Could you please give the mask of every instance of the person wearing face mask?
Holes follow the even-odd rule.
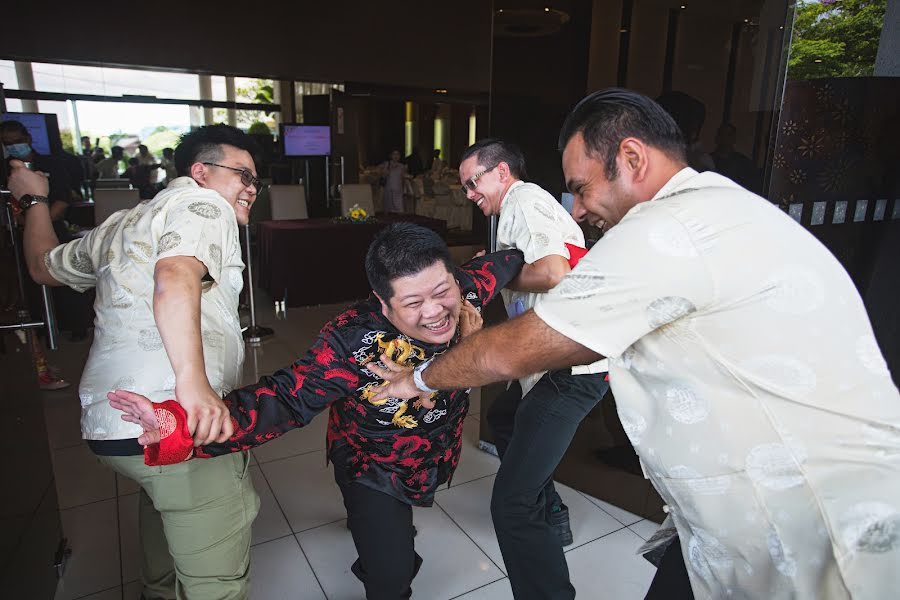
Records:
[[[32,146],[32,138],[26,127],[16,120],[0,122],[0,139],[3,145],[4,159],[30,162],[32,170],[41,172],[49,178],[48,196],[53,229],[60,240],[69,241],[72,237],[66,226],[64,218],[71,196],[68,173],[65,163],[57,157],[38,153]],[[79,337],[86,328],[90,317],[90,308],[75,294],[56,289],[54,296],[57,301],[57,313],[62,327],[76,329]],[[33,360],[37,373],[39,387],[44,390],[57,390],[69,387],[70,383],[58,375],[60,370],[48,363],[41,341],[33,331],[30,335],[32,346]],[[40,314],[40,295],[35,285],[27,284],[26,296],[32,314]]]
[[[243,283],[238,226],[247,223],[259,186],[254,164],[255,143],[240,130],[224,125],[206,126],[183,136],[174,156],[179,176],[153,198],[132,209],[117,212],[82,238],[60,245],[49,220],[47,179],[26,169],[21,162],[12,161],[8,187],[25,212],[24,253],[31,277],[40,284],[69,287],[78,291],[96,289],[94,341],[80,383],[82,435],[101,462],[140,484],[140,529],[143,548],[143,595],[147,598],[247,598],[251,525],[260,504],[248,475],[249,455],[239,451],[216,460],[187,464],[163,474],[144,465],[140,426],[122,421],[105,396],[109,390],[127,386],[155,399],[175,398],[185,408],[187,429],[197,445],[229,439],[234,428],[221,396],[241,383],[244,348],[238,315],[238,299]]]
[[[59,159],[51,155],[43,155],[34,150],[31,136],[26,127],[18,121],[9,120],[0,123],[0,137],[4,151],[4,159],[9,159],[30,163],[32,170],[41,172],[47,175],[49,180],[49,189],[47,195],[50,202],[50,215],[57,233],[64,242],[71,239],[62,221],[71,198],[71,188],[67,169],[65,164]]]
[[[487,415],[501,462],[493,488],[491,503],[492,519],[512,587],[517,598],[573,598],[576,593],[570,582],[563,546],[574,543],[567,509],[553,484],[553,474],[582,420],[607,392],[604,362],[567,369],[537,372],[510,383],[508,389],[493,401]],[[557,200],[536,184],[523,181],[526,176],[525,158],[517,146],[501,139],[484,139],[469,147],[462,155],[459,175],[468,199],[476,204],[486,216],[499,215],[497,249],[521,249],[526,262],[519,277],[502,294],[511,319],[533,307],[539,298],[555,286],[570,269],[570,247],[585,248],[583,231]]]
[[[350,569],[363,583],[368,600],[397,600],[411,596],[411,583],[422,561],[414,549],[412,506],[431,507],[437,487],[450,480],[461,456],[463,423],[469,406],[468,390],[460,389],[433,395],[425,394],[417,401],[370,401],[382,380],[369,371],[383,353],[402,364],[421,365],[481,327],[480,309],[517,275],[522,265],[521,252],[511,250],[477,257],[457,269],[453,266],[446,244],[434,231],[409,223],[393,224],[377,235],[366,254],[366,272],[374,293],[366,300],[354,304],[326,324],[308,352],[291,365],[227,395],[225,399],[237,428],[228,442],[203,445],[193,453],[198,457],[216,456],[260,445],[294,428],[305,426],[322,410],[330,408],[327,442],[328,456],[348,514],[348,523],[359,557]],[[110,394],[115,405],[151,433],[140,438],[142,443],[153,444],[160,441],[160,426],[151,401],[125,390]]]

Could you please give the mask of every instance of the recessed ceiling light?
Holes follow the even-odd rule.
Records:
[[[545,7],[544,10],[546,12],[550,12],[550,8],[549,7]]]
[[[682,5],[679,7],[683,10],[687,8],[687,6],[686,5]]]

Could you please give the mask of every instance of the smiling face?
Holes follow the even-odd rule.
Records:
[[[249,222],[250,210],[256,199],[257,191],[253,184],[247,185],[242,183],[241,174],[237,171],[247,169],[256,177],[255,162],[248,152],[229,145],[221,145],[222,152],[221,159],[214,161],[221,166],[204,165],[201,161],[194,163],[191,167],[191,177],[202,187],[212,189],[218,192],[232,207],[235,213],[238,224],[245,225]]]
[[[480,163],[477,155],[472,155],[462,162],[459,169],[460,180],[467,198],[478,206],[485,216],[496,215],[500,213],[500,208],[504,197],[508,189],[517,180],[510,174],[508,165],[504,162],[494,165],[484,165]],[[491,167],[495,167],[477,177],[475,190],[471,190],[467,185],[471,178]]]
[[[592,225],[599,227],[604,231],[617,224],[632,207],[637,203],[627,181],[627,174],[623,174],[623,168],[619,167],[617,176],[610,180],[606,176],[603,162],[588,154],[582,134],[577,132],[568,142],[563,153],[563,168],[568,188],[574,197],[573,217],[578,221],[586,220]]]
[[[386,302],[380,298],[384,315],[403,335],[431,344],[445,344],[451,341],[457,328],[461,306],[460,289],[452,274],[448,271],[443,261],[439,260],[415,274],[396,278],[391,281],[392,297]]]

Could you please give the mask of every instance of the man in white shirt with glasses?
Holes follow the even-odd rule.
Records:
[[[601,363],[557,370],[536,372],[511,382],[507,390],[493,401],[487,415],[502,463],[494,484],[491,505],[492,518],[512,587],[517,598],[575,598],[562,548],[573,542],[567,508],[553,486],[553,474],[581,422],[608,390]],[[570,246],[585,248],[583,231],[556,199],[538,185],[525,182],[526,170],[524,155],[516,145],[499,139],[484,139],[469,147],[462,155],[459,174],[468,199],[475,203],[487,217],[499,215],[497,250],[516,249],[523,251],[526,263],[516,281],[502,292],[510,319],[534,307],[538,298],[555,286],[570,269]]]
[[[157,401],[174,398],[184,407],[195,446],[225,441],[234,433],[230,414],[221,397],[241,384],[244,349],[238,313],[238,298],[244,283],[238,225],[246,225],[259,185],[254,163],[255,143],[239,129],[215,124],[184,135],[173,157],[179,175],[161,193],[132,209],[117,212],[82,238],[60,246],[50,223],[46,178],[14,160],[8,186],[25,210],[25,254],[31,276],[40,284],[68,286],[78,291],[96,288],[94,341],[80,383],[82,435],[101,462],[141,485],[139,521],[143,548],[142,581],[144,598],[238,599],[248,597],[251,526],[260,505],[248,474],[249,453],[237,452],[211,460],[186,462],[164,470],[144,465],[140,425],[123,421],[107,400],[107,392],[120,388],[133,389]]]

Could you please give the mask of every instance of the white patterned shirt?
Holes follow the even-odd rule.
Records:
[[[517,249],[523,252],[526,263],[531,264],[547,256],[556,255],[569,259],[570,255],[565,245],[567,243],[584,248],[585,244],[583,232],[573,218],[553,196],[536,184],[517,181],[508,190],[502,201],[498,225],[497,250]],[[533,307],[541,293],[521,292],[505,288],[501,291],[507,310],[517,315]],[[606,360],[595,364],[572,368],[573,374],[597,373],[606,371]],[[539,372],[519,379],[523,396],[528,393],[545,372]]]
[[[900,397],[876,342],[862,301],[847,273],[825,247],[778,208],[719,175],[683,169],[650,201],[637,205],[597,243],[562,282],[538,302],[536,312],[552,329],[610,358],[610,378],[621,421],[648,475],[668,506],[676,526],[696,598],[895,598],[900,582]]]
[[[192,178],[183,177],[173,180],[165,190],[132,209],[117,212],[82,238],[54,248],[46,257],[47,268],[56,280],[79,291],[96,287],[94,340],[79,386],[82,409],[81,429],[84,439],[105,440],[137,438],[141,433],[141,426],[121,421],[121,412],[110,408],[105,394],[113,389],[128,389],[158,401],[174,398],[175,377],[153,315],[154,271],[158,259],[177,256],[193,256],[205,264],[212,282],[204,279],[201,298],[201,331],[206,372],[212,388],[219,393],[228,392],[240,383],[244,351],[238,315],[238,298],[243,285],[243,266],[234,209],[215,190],[200,188]]]

